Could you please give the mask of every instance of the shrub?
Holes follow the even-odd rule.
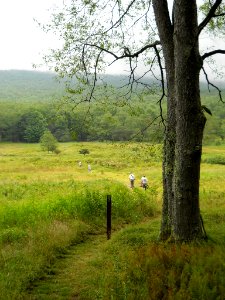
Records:
[[[85,155],[90,153],[88,149],[82,149],[78,152],[81,154]]]

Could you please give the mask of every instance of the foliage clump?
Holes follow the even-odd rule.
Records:
[[[43,134],[47,127],[47,123],[45,118],[41,112],[37,111],[30,111],[23,115],[18,123],[18,129],[20,132],[20,137],[21,141],[31,143],[37,143]]]
[[[41,147],[44,151],[53,152],[57,154],[61,153],[57,147],[57,140],[52,133],[48,130],[46,130],[42,136],[40,140]]]
[[[81,154],[85,155],[90,153],[91,152],[87,149],[82,149],[78,152]]]

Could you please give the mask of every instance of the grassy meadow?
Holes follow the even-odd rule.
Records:
[[[200,193],[201,211],[209,241],[199,245],[180,245],[162,244],[157,241],[160,224],[161,198],[162,191],[161,180],[161,146],[144,143],[88,143],[64,143],[59,144],[60,154],[44,153],[38,144],[22,144],[0,143],[0,267],[0,299],[176,299],[225,299],[225,263],[224,258],[225,238],[225,146],[208,146],[203,149]],[[112,194],[112,239],[106,241],[106,198],[107,194]],[[139,180],[143,174],[149,179],[149,189],[145,191],[139,187]],[[137,177],[134,190],[129,189],[128,176],[130,172],[134,173]],[[86,254],[87,258],[83,264],[76,258]],[[84,156],[78,152],[82,149],[88,149],[90,153]],[[70,249],[77,249],[77,256],[67,254]],[[92,166],[92,171],[88,173],[87,164]],[[78,161],[82,161],[82,167],[78,166]]]

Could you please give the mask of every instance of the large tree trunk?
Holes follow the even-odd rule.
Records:
[[[201,109],[199,85],[199,74],[201,67],[201,61],[198,46],[198,36],[197,13],[196,1],[192,0],[174,0],[174,24],[171,24],[166,0],[153,0],[153,4],[154,12],[164,55],[167,79],[168,99],[167,127],[164,145],[163,176],[163,200],[162,219],[160,237],[162,239],[172,238],[178,241],[189,241],[194,239],[203,237],[203,233],[200,220],[199,197],[199,189],[200,167],[203,134],[205,119]]]
[[[199,85],[199,74],[201,67],[201,59],[199,54],[198,37],[197,12],[196,1],[190,0],[177,0],[174,6],[174,46],[175,68],[175,93],[177,101],[176,114],[176,139],[175,162],[175,200],[173,224],[173,237],[177,240],[181,241],[183,240],[188,241],[203,237],[204,236],[201,225],[199,203],[199,190],[200,168],[202,145],[203,132],[205,123],[205,119],[201,107]]]
[[[165,240],[169,238],[171,234],[172,226],[172,221],[174,217],[174,171],[175,155],[176,133],[176,117],[175,119],[176,104],[174,92],[174,72],[169,73],[167,71],[167,79],[168,85],[167,92],[168,90],[167,107],[167,117],[165,137],[163,159],[163,197],[162,218],[160,234],[160,239]]]
[[[176,139],[176,116],[175,112],[176,108],[175,89],[174,55],[173,34],[173,24],[171,24],[169,13],[166,1],[162,0],[153,0],[153,6],[157,25],[159,32],[160,38],[162,45],[164,58],[165,60],[167,88],[167,115],[165,135],[164,143],[163,160],[163,194],[162,217],[160,235],[160,240],[165,240],[169,238],[171,234],[174,206],[174,193],[173,189],[174,169],[175,147]]]

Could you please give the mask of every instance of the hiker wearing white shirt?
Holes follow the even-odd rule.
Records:
[[[130,187],[133,188],[134,188],[134,185],[135,177],[133,173],[130,173],[129,177],[130,183]]]
[[[142,187],[146,190],[148,186],[148,181],[146,177],[144,176],[142,176],[141,181],[141,187]]]

